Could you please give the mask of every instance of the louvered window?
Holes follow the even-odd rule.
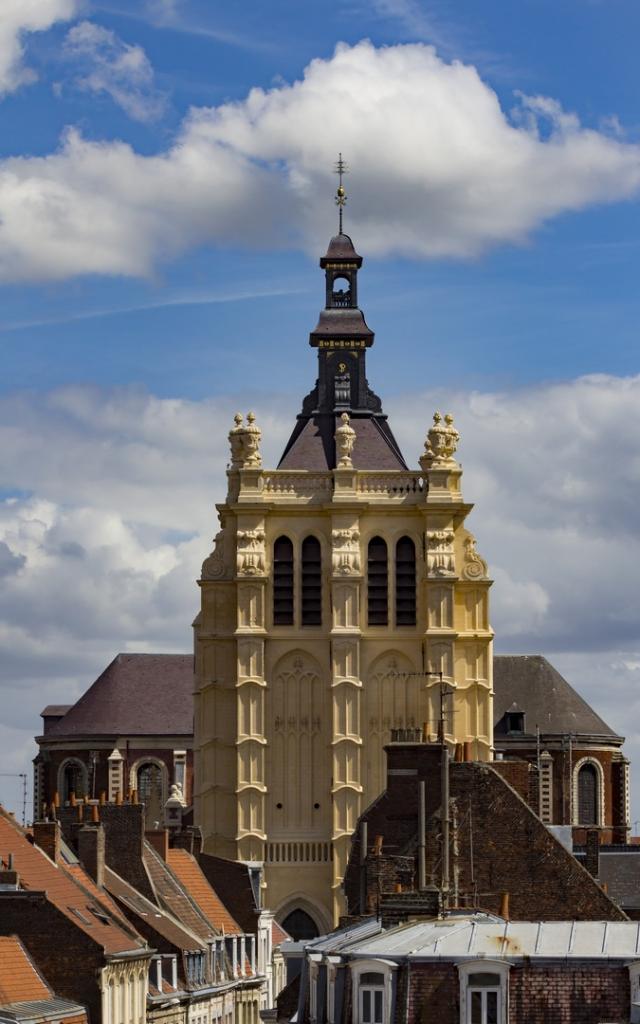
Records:
[[[290,539],[283,536],[276,540],[274,546],[273,587],[273,617],[274,625],[293,625],[294,619],[294,566],[293,545]]]
[[[369,542],[368,551],[368,625],[388,625],[388,563],[386,542],[381,537],[375,537]]]
[[[416,625],[416,559],[414,542],[408,537],[402,537],[396,544],[396,569],[395,584],[396,610],[396,626]]]
[[[321,546],[317,538],[310,536],[303,541],[302,548],[302,626],[314,626],[321,625],[322,619],[322,587],[321,564]]]
[[[597,791],[598,777],[596,767],[591,764],[585,764],[580,770],[578,776],[578,820],[580,825],[598,825]]]

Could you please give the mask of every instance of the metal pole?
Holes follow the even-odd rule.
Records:
[[[426,785],[425,780],[421,780],[419,786],[419,852],[418,871],[419,875],[418,886],[421,891],[426,888]]]
[[[366,820],[361,823],[360,850],[360,913],[364,915],[366,911],[367,884],[366,865],[368,842],[368,824]]]

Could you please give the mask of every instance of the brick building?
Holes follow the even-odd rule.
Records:
[[[436,1020],[441,1024],[594,1024],[604,1021],[622,1024],[640,1019],[640,924],[630,921],[544,921],[512,922],[492,915],[461,912],[436,920],[410,922],[386,931],[374,920],[308,943],[300,988],[296,1020],[305,1024],[423,1024]],[[290,1015],[280,1014],[278,1020],[290,1020]]]
[[[622,752],[623,738],[617,735],[543,656],[509,656],[494,657],[494,745],[497,756],[526,760],[535,770],[532,803],[544,823],[572,828],[574,843],[585,844],[587,828],[599,828],[602,843],[627,843],[630,829],[629,794],[629,762]]]
[[[193,658],[187,655],[119,654],[74,705],[50,705],[42,711],[43,734],[35,738],[39,749],[34,764],[34,821],[56,800],[64,804],[71,796],[97,798],[103,793],[112,801],[134,790],[145,805],[148,828],[164,822],[164,807],[174,785],[178,785],[185,812],[192,800],[193,756]]]
[[[9,936],[17,935],[36,965],[58,996],[87,1008],[90,1024],[138,1024],[145,1019],[148,971],[152,949],[122,914],[106,892],[100,889],[78,864],[67,857],[57,822],[36,823],[31,837],[0,809],[0,855],[3,865],[0,875],[0,935]]]
[[[361,815],[354,837],[344,884],[349,915],[381,914],[384,923],[396,923],[416,914],[427,917],[454,907],[480,908],[497,914],[503,906],[504,894],[509,894],[511,918],[518,920],[622,920],[626,916],[529,807],[530,767],[525,761],[469,762],[450,762],[446,748],[423,742],[397,742],[387,745],[387,790]]]

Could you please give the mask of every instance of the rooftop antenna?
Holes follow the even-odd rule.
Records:
[[[335,166],[335,172],[339,178],[339,184],[336,191],[335,202],[339,210],[339,234],[343,234],[343,209],[347,200],[346,192],[343,186],[343,177],[348,171],[347,163],[343,160],[341,152]]]

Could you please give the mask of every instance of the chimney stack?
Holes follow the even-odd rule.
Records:
[[[59,863],[60,859],[61,828],[59,821],[55,819],[51,821],[43,821],[35,822],[33,826],[33,832],[35,844],[41,848],[50,858],[55,864]]]
[[[103,826],[99,824],[85,825],[79,829],[77,834],[78,844],[78,856],[86,872],[96,883],[100,889],[104,883],[105,851],[105,835]]]

